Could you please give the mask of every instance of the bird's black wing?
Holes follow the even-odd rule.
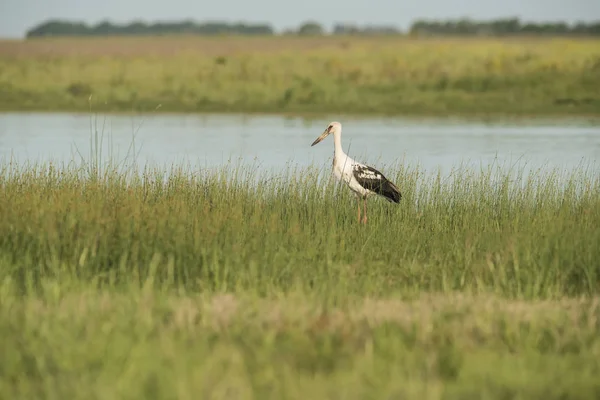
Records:
[[[353,167],[353,175],[354,177],[362,187],[378,194],[384,197],[391,202],[399,203],[402,196],[400,190],[379,171],[369,166],[360,164],[355,164]]]

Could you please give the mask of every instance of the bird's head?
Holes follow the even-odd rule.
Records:
[[[311,144],[311,147],[322,141],[327,136],[332,133],[341,132],[341,123],[334,121],[335,122],[331,122],[321,135]]]

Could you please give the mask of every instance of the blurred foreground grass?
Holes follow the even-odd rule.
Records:
[[[163,111],[208,112],[342,113],[346,114],[511,115],[598,115],[600,110],[600,41],[593,39],[533,39],[529,38],[483,39],[337,38],[219,38],[166,37],[162,38],[97,38],[47,39],[0,42],[0,110],[89,110],[88,97],[93,93],[94,109],[101,111],[151,111],[160,104]]]
[[[64,283],[56,282],[45,286],[44,295],[19,297],[3,286],[0,319],[3,358],[1,387],[2,398],[137,399],[326,399],[463,399],[467,398],[592,399],[600,395],[600,339],[598,333],[599,299],[520,302],[487,296],[425,295],[410,301],[395,299],[363,299],[325,307],[318,297],[299,292],[265,300],[253,294],[180,296],[130,289],[127,293],[68,288]]]
[[[315,183],[316,168],[261,175],[252,169],[227,167],[219,171],[147,170],[131,174],[122,171],[36,165],[21,166],[4,162],[0,167],[0,396],[4,398],[162,398],[248,399],[253,398],[399,398],[422,399],[509,398],[588,399],[600,396],[600,177],[581,169],[564,175],[548,170],[526,177],[490,168],[486,171],[458,170],[448,180],[402,165],[384,169],[398,184],[404,196],[399,206],[372,199],[368,226],[357,225],[354,199],[344,190],[338,191],[324,179]]]

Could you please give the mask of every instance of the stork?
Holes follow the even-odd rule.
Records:
[[[338,180],[344,182],[357,197],[358,211],[358,223],[367,224],[367,197],[373,194],[376,194],[383,197],[387,200],[394,203],[399,203],[402,196],[400,191],[397,186],[386,178],[381,172],[370,166],[358,162],[351,158],[342,150],[341,139],[342,128],[341,123],[335,121],[330,123],[323,133],[312,143],[311,147],[317,144],[333,132],[334,143],[333,173]],[[362,221],[360,200],[362,200],[364,211]]]

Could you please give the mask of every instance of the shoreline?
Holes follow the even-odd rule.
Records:
[[[160,109],[145,111],[135,110],[135,111],[119,109],[115,110],[106,108],[87,110],[76,108],[47,109],[41,108],[0,108],[0,115],[17,114],[94,115],[128,116],[132,115],[141,116],[185,117],[194,116],[201,117],[266,118],[300,119],[307,121],[314,121],[328,119],[361,120],[403,120],[417,122],[431,121],[463,123],[463,124],[480,123],[488,124],[514,122],[520,125],[524,123],[529,124],[576,121],[578,126],[582,123],[593,126],[600,125],[600,113],[512,113],[505,112],[489,113],[470,112],[441,114],[437,113],[375,113],[371,112],[359,113],[313,112],[238,110],[207,110],[203,111],[169,110]]]

